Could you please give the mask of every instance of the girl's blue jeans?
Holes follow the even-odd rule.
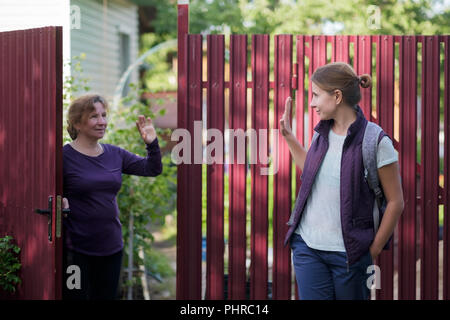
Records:
[[[367,300],[371,297],[367,279],[372,275],[367,268],[373,264],[370,251],[361,257],[359,261],[351,265],[347,265],[347,256],[345,252],[325,251],[313,249],[307,246],[299,234],[294,233],[291,239],[291,246],[299,296],[300,300]]]

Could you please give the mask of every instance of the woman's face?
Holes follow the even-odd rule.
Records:
[[[337,108],[337,98],[335,94],[331,94],[328,92],[322,89],[313,82],[312,83],[312,99],[310,104],[311,108],[315,109],[321,120],[326,120],[333,119]]]
[[[88,114],[86,119],[82,123],[77,125],[75,129],[79,129],[79,135],[83,135],[87,138],[95,140],[99,140],[104,136],[107,125],[106,110],[101,102],[95,102],[94,105],[95,110],[94,110]]]

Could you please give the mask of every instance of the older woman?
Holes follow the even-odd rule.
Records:
[[[136,124],[147,150],[147,157],[140,157],[114,145],[99,143],[106,132],[108,104],[100,95],[89,94],[76,99],[69,107],[67,129],[73,141],[63,147],[63,155],[64,197],[68,199],[70,211],[64,222],[64,269],[63,298],[68,299],[112,299],[116,297],[122,258],[123,243],[121,226],[116,196],[121,187],[122,173],[141,176],[156,176],[162,173],[161,156],[155,129],[150,118],[140,115]],[[67,269],[80,272],[81,281],[77,284],[75,279],[70,277],[71,273],[66,274]]]

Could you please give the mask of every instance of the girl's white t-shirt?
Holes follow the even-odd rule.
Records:
[[[299,234],[310,248],[327,251],[335,251],[346,252],[342,233],[340,213],[340,182],[341,160],[343,146],[346,136],[337,135],[331,129],[329,132],[329,147],[314,182],[304,210],[302,218],[295,232]],[[385,135],[377,146],[377,169],[392,163],[398,161],[398,153],[394,148],[391,140]],[[375,200],[373,211],[379,210]]]

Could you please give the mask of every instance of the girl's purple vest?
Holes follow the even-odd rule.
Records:
[[[362,153],[362,143],[367,121],[358,105],[357,119],[349,128],[343,147],[341,162],[340,201],[341,213],[341,222],[344,244],[347,252],[348,264],[352,264],[358,261],[363,255],[367,253],[374,238],[373,208],[375,199],[365,180]],[[293,219],[288,223],[290,227],[286,235],[284,244],[286,245],[299,223],[317,173],[328,149],[328,135],[334,120],[321,121],[314,129],[319,135],[308,151],[301,178],[302,184],[294,206]],[[386,134],[382,131],[380,139]]]

